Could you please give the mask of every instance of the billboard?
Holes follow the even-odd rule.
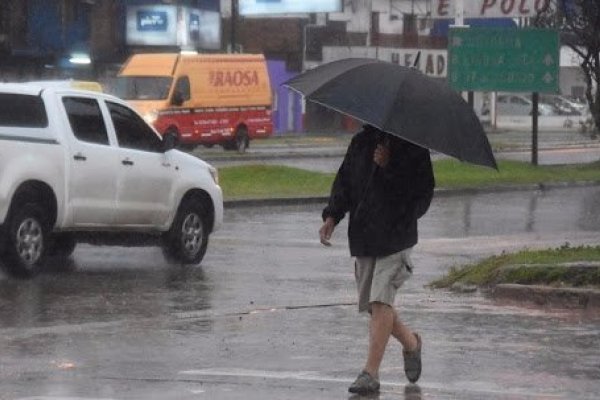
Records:
[[[239,15],[246,15],[274,14],[289,13],[307,13],[330,12],[339,12],[343,11],[343,0],[239,0]]]
[[[534,17],[540,13],[548,10],[554,3],[550,0],[463,0],[464,18],[505,18]],[[431,4],[432,18],[455,18],[456,14],[456,2],[453,0],[432,0]]]
[[[132,6],[127,8],[126,27],[126,42],[130,45],[177,45],[177,8],[172,6]]]
[[[182,48],[215,50],[221,48],[221,20],[219,11],[211,11],[192,8],[164,5],[148,5],[144,6],[131,6],[127,7],[126,28],[126,41],[127,45],[168,46],[181,46]]]
[[[221,19],[220,12],[195,9],[191,8],[184,8],[182,20],[187,22],[187,26],[183,26],[183,36],[178,44],[185,47],[193,47],[208,50],[217,50],[221,48]]]

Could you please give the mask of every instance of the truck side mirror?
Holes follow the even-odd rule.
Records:
[[[176,148],[178,140],[176,133],[169,131],[170,132],[166,132],[163,136],[163,151],[166,152],[175,148]]]
[[[183,94],[179,91],[175,91],[173,94],[171,102],[172,105],[180,106],[183,104],[184,100]]]

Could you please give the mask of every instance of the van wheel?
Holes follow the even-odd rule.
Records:
[[[249,143],[248,133],[246,128],[239,128],[237,131],[235,138],[235,148],[239,154],[245,153],[248,147]]]
[[[190,199],[184,201],[180,206],[175,218],[170,229],[163,238],[163,252],[167,261],[184,264],[199,264],[205,255],[208,243],[208,237],[207,214],[204,206],[200,202]]]
[[[178,129],[174,127],[169,127],[165,132],[163,136],[170,135],[174,135],[177,139],[176,143],[177,141],[176,147],[181,150],[186,151],[191,151],[195,149],[196,145],[192,144],[182,143],[180,139],[180,135]]]
[[[10,216],[7,233],[7,242],[4,253],[7,268],[13,273],[18,276],[29,277],[35,274],[43,264],[45,260],[49,233],[49,228],[42,207],[34,203],[26,203],[25,205],[16,209]]]

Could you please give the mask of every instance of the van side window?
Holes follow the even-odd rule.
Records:
[[[109,140],[104,120],[98,103],[95,99],[75,97],[64,97],[62,101],[66,111],[72,131],[78,140],[91,143],[102,144],[109,145]]]
[[[191,99],[191,94],[189,77],[185,76],[183,77],[178,78],[175,89],[175,93],[180,93],[183,101],[187,101]]]
[[[107,102],[108,107],[120,147],[139,150],[155,152],[162,152],[162,141],[151,128],[147,125],[143,119],[127,107],[111,102]]]

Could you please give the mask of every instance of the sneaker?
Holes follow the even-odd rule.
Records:
[[[371,394],[379,392],[380,383],[376,380],[366,371],[362,371],[352,385],[349,387],[348,391],[351,393],[355,393],[363,395]]]
[[[421,353],[422,343],[420,335],[414,333],[415,337],[417,340],[417,349],[410,351],[403,350],[404,366],[405,374],[409,382],[413,383],[417,382],[421,374],[422,365],[421,358]]]

